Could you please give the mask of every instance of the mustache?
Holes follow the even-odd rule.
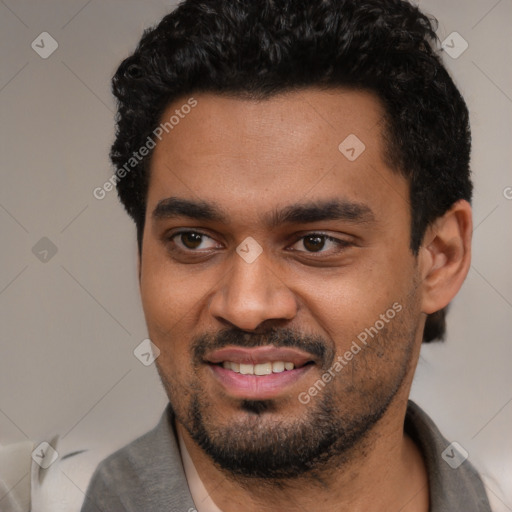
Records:
[[[235,346],[245,348],[253,348],[270,345],[277,347],[296,348],[311,354],[320,361],[322,362],[322,366],[330,367],[334,359],[335,353],[331,345],[320,336],[310,335],[287,328],[281,329],[274,329],[261,333],[252,333],[235,329],[227,329],[214,333],[205,333],[194,338],[191,344],[191,350],[194,362],[198,365],[204,362],[205,355],[210,352],[216,350],[221,349],[227,346]]]

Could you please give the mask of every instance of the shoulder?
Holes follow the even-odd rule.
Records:
[[[157,451],[158,443],[158,436],[155,428],[110,455],[100,462],[93,475],[93,477],[99,478],[112,484],[134,478],[142,466],[147,465],[148,461],[152,460],[153,452]]]
[[[405,431],[420,448],[424,458],[429,478],[431,506],[433,512],[438,512],[463,508],[466,512],[487,512],[491,511],[483,482],[478,472],[468,459],[468,454],[461,445],[454,442],[450,443],[441,433],[431,418],[416,404],[409,400],[405,422]]]
[[[92,476],[87,490],[85,500],[81,512],[93,512],[113,510],[130,510],[131,504],[136,496],[145,491],[140,479],[140,467],[144,464],[144,460],[151,460],[151,451],[155,443],[155,431],[152,430],[141,436],[129,444],[118,450],[99,463]]]
[[[156,427],[115,452],[100,462],[93,474],[86,493],[86,498],[81,512],[118,511],[160,510],[172,504],[187,501],[189,496],[183,493],[183,489],[188,489],[180,455],[168,409],[167,408]]]

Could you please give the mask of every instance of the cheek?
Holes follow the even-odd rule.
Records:
[[[143,309],[150,338],[159,348],[162,353],[168,353],[172,347],[183,353],[177,345],[179,341],[184,339],[183,333],[187,330],[187,316],[192,309],[194,303],[197,299],[194,293],[194,286],[187,285],[173,270],[169,260],[164,251],[155,250],[154,243],[149,242],[144,248],[141,266],[140,291]]]
[[[146,274],[141,281],[141,296],[144,312],[149,329],[159,326],[161,330],[167,332],[173,327],[179,328],[180,324],[180,320],[186,321],[186,317],[190,313],[195,300],[198,300],[193,293],[174,279],[167,274],[158,272],[156,268],[151,269],[152,275]]]
[[[176,408],[186,398],[194,381],[194,376],[191,371],[188,345],[194,324],[193,310],[197,303],[198,299],[194,293],[195,287],[185,279],[180,277],[173,271],[167,258],[152,253],[148,250],[142,259],[140,289],[141,297],[149,338],[160,349],[160,354],[156,362],[161,379],[168,394],[174,397]]]
[[[353,265],[336,269],[331,272],[296,275],[296,291],[300,296],[309,314],[313,316],[318,325],[325,329],[333,339],[339,339],[371,325],[396,302],[400,302],[409,293],[413,274],[413,270],[409,263],[404,261],[399,265],[388,256],[383,254],[378,257],[369,254],[359,259],[355,258]]]
[[[207,309],[207,302],[212,290],[222,274],[210,268],[193,265],[181,265],[173,264],[168,254],[152,240],[145,246],[141,266],[140,293],[147,326],[152,340],[162,351],[180,354],[184,354],[191,337],[204,322],[204,313]]]

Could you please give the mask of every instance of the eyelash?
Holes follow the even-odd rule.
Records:
[[[166,237],[167,240],[175,246],[170,250],[191,254],[199,254],[206,251],[183,248],[176,245],[175,238],[185,234],[196,234],[213,240],[213,238],[203,232],[194,230],[183,230],[174,233]],[[292,245],[294,245],[301,240],[311,237],[318,237],[332,242],[338,246],[338,250],[334,252],[340,252],[354,244],[346,240],[339,239],[320,232],[311,232],[296,238]],[[309,255],[324,254],[329,252],[321,250],[316,252],[314,251],[307,251],[297,250],[296,252],[304,253]]]

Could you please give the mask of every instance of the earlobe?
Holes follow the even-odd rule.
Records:
[[[464,200],[459,200],[446,213],[427,228],[420,251],[419,257],[422,280],[422,311],[427,314],[433,313],[448,305],[461,287],[466,277],[470,267],[471,259],[472,213],[470,204]]]

